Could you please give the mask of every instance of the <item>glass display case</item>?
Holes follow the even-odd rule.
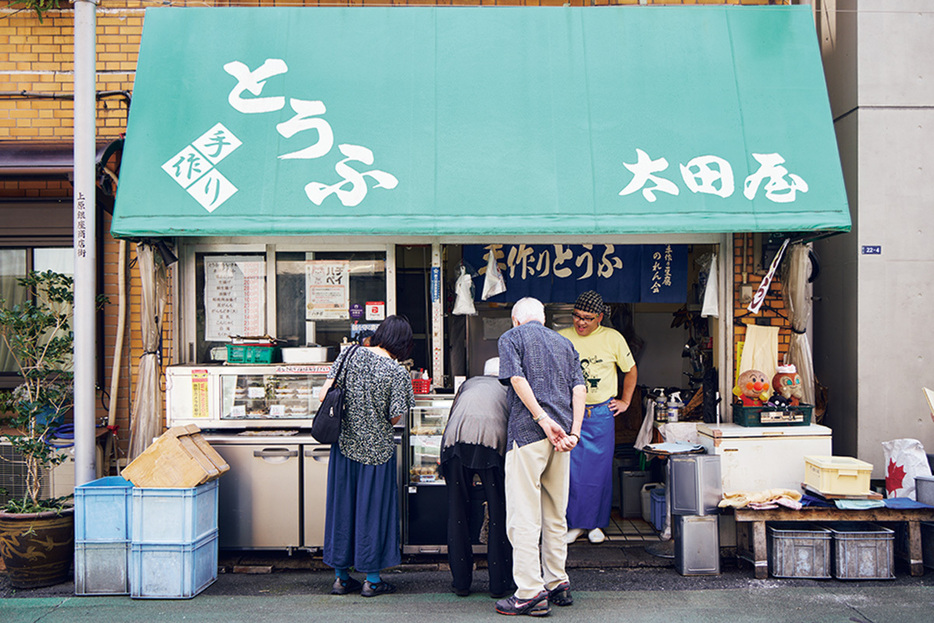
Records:
[[[447,511],[448,505],[446,484],[440,472],[441,441],[453,401],[454,395],[433,395],[429,397],[417,397],[415,407],[411,410],[405,437],[405,450],[403,460],[403,478],[407,479],[403,484],[403,554],[447,552]],[[480,533],[483,522],[485,498],[482,486],[476,481],[470,485],[470,506],[468,511],[471,525],[471,537],[475,554],[485,552],[485,545],[480,544]]]
[[[226,374],[220,376],[220,386],[221,408],[219,415],[221,419],[251,419],[263,418],[286,419],[313,419],[319,401],[318,392],[324,381],[324,377],[307,375],[263,374]]]
[[[411,410],[408,433],[408,450],[407,471],[410,483],[427,484],[444,484],[439,467],[442,435],[446,426],[452,400],[448,399],[438,399],[436,400],[416,400],[416,406]]]
[[[269,365],[230,366],[170,366],[166,371],[167,422],[170,427],[192,423],[207,429],[254,428],[309,428],[320,403],[319,393],[330,369],[330,364],[303,365],[273,364]]]

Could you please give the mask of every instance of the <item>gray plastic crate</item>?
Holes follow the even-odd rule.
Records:
[[[894,530],[866,522],[835,522],[826,526],[833,536],[834,558],[834,577],[838,579],[894,579]]]
[[[797,522],[775,522],[768,524],[768,556],[770,571],[774,577],[785,578],[799,578],[826,579],[832,577],[831,552],[832,535],[829,530],[813,524]]]
[[[74,566],[75,594],[80,596],[93,595],[129,595],[128,565],[130,542],[125,540],[109,542],[76,542]]]

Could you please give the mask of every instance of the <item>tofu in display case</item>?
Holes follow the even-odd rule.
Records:
[[[409,442],[409,460],[408,471],[410,483],[431,484],[444,482],[439,469],[442,437],[446,425],[452,400],[417,400],[416,405],[411,412],[408,438]]]

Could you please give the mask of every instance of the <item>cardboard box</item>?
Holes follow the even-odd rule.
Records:
[[[870,477],[872,470],[872,464],[851,457],[833,456],[805,456],[805,483],[822,494],[841,495],[862,495],[870,492]]]
[[[122,476],[138,487],[161,488],[191,488],[217,478],[223,473],[229,470],[229,466],[224,460],[205,440],[196,425],[189,425],[170,428],[122,471]]]

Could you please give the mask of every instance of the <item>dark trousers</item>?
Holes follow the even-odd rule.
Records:
[[[448,506],[447,542],[449,564],[453,579],[453,587],[460,590],[469,590],[472,582],[473,556],[471,542],[470,507],[470,487],[475,474],[480,476],[487,502],[488,524],[487,556],[489,577],[489,589],[491,594],[501,594],[511,590],[514,585],[512,577],[512,548],[506,534],[506,517],[504,475],[503,466],[480,469],[474,469],[464,466],[459,457],[454,456],[440,465],[446,483]]]

